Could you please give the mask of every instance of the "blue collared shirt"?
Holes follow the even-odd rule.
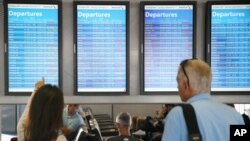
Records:
[[[68,111],[67,106],[64,110],[63,115],[63,119],[64,125],[65,127],[73,129],[73,131],[77,131],[83,124],[84,126],[84,122],[82,118],[77,112],[73,115],[72,116],[68,116]]]
[[[230,135],[230,125],[235,124],[244,124],[242,116],[235,109],[224,104],[212,101],[210,94],[198,94],[189,99],[186,103],[190,103],[194,107],[198,123],[199,128],[202,136],[202,141],[229,141]],[[161,141],[188,141],[188,134],[186,125],[182,109],[179,105],[170,111],[165,120],[165,124],[163,136]]]

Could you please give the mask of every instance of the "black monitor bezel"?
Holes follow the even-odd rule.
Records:
[[[195,1],[141,1],[140,4],[140,28],[140,52],[139,50],[140,56],[140,94],[143,95],[176,95],[178,94],[178,90],[176,91],[145,91],[144,66],[144,21],[145,5],[193,5],[193,49],[192,54],[193,54],[192,58],[196,58],[196,30],[197,22],[196,24],[197,12],[197,2]]]
[[[8,4],[48,4],[55,5],[55,3],[58,7],[58,56],[59,54],[58,59],[58,87],[62,89],[62,70],[61,72],[62,64],[62,4],[61,0],[55,0],[51,1],[47,0],[38,0],[34,1],[30,0],[21,0],[23,1],[17,0],[4,0],[4,4],[3,2],[4,8],[4,38],[5,36],[4,41],[5,50],[4,54],[5,60],[5,95],[12,96],[26,96],[31,95],[32,92],[10,92],[9,89],[9,80],[8,75],[9,77],[8,58],[8,42],[9,44],[8,37]],[[46,82],[46,77],[45,79],[45,84]],[[34,87],[35,89],[35,85],[34,83]]]
[[[245,0],[241,1],[208,1],[206,4],[206,12],[207,12],[205,16],[206,21],[205,22],[205,52],[204,50],[205,58],[206,62],[211,66],[211,32],[211,18],[212,6],[215,5],[234,5],[249,4],[250,6],[250,1],[246,1]],[[213,95],[236,95],[234,94],[241,95],[249,95],[249,91],[212,91],[212,85],[211,88],[211,92],[209,92]],[[213,82],[213,79],[212,80]]]
[[[107,96],[111,95],[118,96],[122,96],[129,95],[129,12],[129,2],[127,1],[73,1],[73,22],[73,26],[74,36],[73,34],[74,40],[74,93],[75,95],[88,96]],[[78,81],[77,70],[78,65],[77,60],[77,6],[79,5],[122,5],[126,6],[126,91],[124,92],[101,92],[98,91],[94,92],[79,92],[77,91],[78,87]]]

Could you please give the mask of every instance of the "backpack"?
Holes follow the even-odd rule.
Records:
[[[196,117],[194,109],[192,105],[190,104],[182,104],[178,105],[181,106],[183,110],[183,113],[186,123],[189,136],[188,134],[188,140],[191,141],[202,141],[202,137],[200,133]]]

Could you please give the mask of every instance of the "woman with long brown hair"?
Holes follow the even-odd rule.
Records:
[[[24,111],[18,123],[17,130],[18,137],[18,141],[67,141],[64,135],[63,135],[59,132],[63,125],[63,121],[62,116],[64,104],[63,95],[62,91],[57,87],[49,84],[44,85],[44,81],[39,81],[36,85],[37,90],[35,90],[30,98]]]

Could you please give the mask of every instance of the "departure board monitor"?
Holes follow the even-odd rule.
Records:
[[[182,60],[186,59],[190,59],[195,57],[195,29],[196,25],[195,21],[196,17],[196,2],[187,1],[171,2],[148,2],[144,1],[146,2],[141,2],[141,94],[177,94],[177,85],[176,78],[179,65]]]
[[[61,45],[60,41],[61,33],[60,27],[61,27],[60,19],[61,1],[50,1],[38,0],[33,3],[23,1],[15,0],[6,0],[4,3],[4,13],[5,19],[4,23],[5,29],[5,72],[6,88],[5,86],[6,95],[30,95],[34,88],[36,82],[44,77],[46,83],[49,83],[54,85],[61,86],[60,79],[60,57]]]
[[[128,53],[128,48],[129,44],[128,39],[129,32],[128,22],[129,6],[129,2],[93,1],[74,1],[74,14],[75,21],[74,25],[75,35],[74,42],[75,40],[75,64],[76,68],[75,75],[75,93],[81,95],[124,95],[128,94],[128,77],[129,79],[128,70],[128,60],[129,62]]]
[[[250,90],[250,25],[250,1],[245,2],[241,1],[242,2],[220,2],[207,2],[207,11],[206,42],[206,57],[207,61],[211,64],[212,74],[212,85],[211,89],[213,94],[249,94]]]

